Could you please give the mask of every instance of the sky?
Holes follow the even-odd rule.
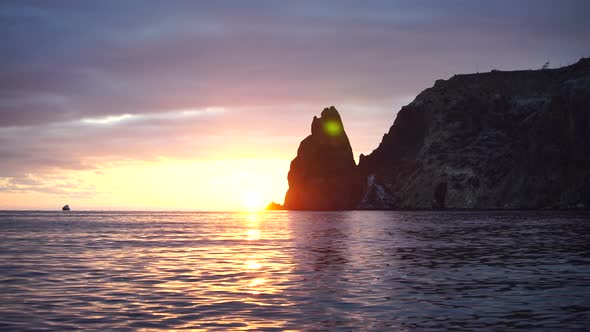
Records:
[[[538,69],[548,60],[552,68],[570,64],[590,55],[590,1],[546,1],[266,1],[49,1],[0,1],[0,209],[59,209],[66,203],[76,210],[205,210],[218,211],[250,209],[270,201],[283,202],[290,162],[295,156],[299,142],[310,133],[311,119],[332,104],[339,110],[355,155],[371,153],[391,126],[398,110],[438,79],[447,79],[455,74],[498,70]]]

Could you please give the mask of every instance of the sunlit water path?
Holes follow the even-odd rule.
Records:
[[[537,329],[555,331],[582,330],[590,326],[590,215],[577,213],[489,212],[291,212],[235,213],[104,212],[0,212],[0,330],[161,330],[180,329],[209,330],[412,330]]]

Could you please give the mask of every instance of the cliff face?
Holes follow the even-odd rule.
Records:
[[[333,106],[323,110],[320,118],[314,117],[311,128],[311,134],[301,142],[297,152],[297,156],[291,163],[288,179],[289,187],[285,197],[284,208],[292,210],[343,210],[356,208],[360,199],[362,183],[358,174],[351,147],[339,114]]]
[[[575,65],[557,69],[536,70],[457,75],[448,80],[437,80],[435,85],[419,94],[415,100],[400,110],[394,123],[377,148],[367,156],[360,155],[359,165],[355,166],[350,145],[337,111],[333,107],[325,109],[319,119],[314,117],[311,135],[301,142],[297,156],[292,162],[288,178],[290,187],[285,198],[285,208],[299,210],[386,209],[543,209],[590,209],[590,59],[583,59]]]
[[[478,209],[527,209],[590,208],[590,59],[584,59],[574,65],[558,69],[530,71],[494,72],[478,74],[457,75],[446,81],[440,80],[431,88],[424,91],[411,103],[400,110],[394,123],[376,150],[367,156],[361,155],[358,169],[365,183],[363,194],[356,208],[365,209],[420,209],[443,208]]]

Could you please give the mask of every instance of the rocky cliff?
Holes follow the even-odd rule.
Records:
[[[400,110],[394,123],[377,148],[367,156],[361,155],[357,167],[354,162],[350,145],[337,111],[332,107],[323,111],[321,118],[313,118],[312,134],[302,141],[289,173],[289,188],[285,200],[285,209],[312,210],[372,209],[535,209],[590,208],[590,59],[583,59],[577,63],[564,68],[457,75],[448,80],[440,80],[417,96],[415,100]]]
[[[433,87],[421,92],[414,101],[400,110],[394,123],[376,150],[359,160],[359,171],[366,180],[366,186],[358,208],[373,209],[420,209],[443,208],[472,209],[535,209],[590,208],[590,59],[584,59],[574,65],[558,69],[501,72],[495,71],[479,74],[457,75],[446,81],[438,80]]]
[[[362,184],[353,156],[352,150],[338,111],[333,106],[323,110],[320,118],[314,117],[311,126],[311,134],[300,143],[296,157],[291,163],[288,178],[289,188],[285,197],[284,208],[292,210],[343,210],[356,208],[360,199]]]

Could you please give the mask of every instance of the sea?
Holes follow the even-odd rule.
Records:
[[[483,331],[588,331],[590,327],[590,214],[579,212],[404,212],[386,211],[308,212],[271,211],[255,213],[167,212],[0,211],[0,331],[157,331],[161,330],[204,331]]]

